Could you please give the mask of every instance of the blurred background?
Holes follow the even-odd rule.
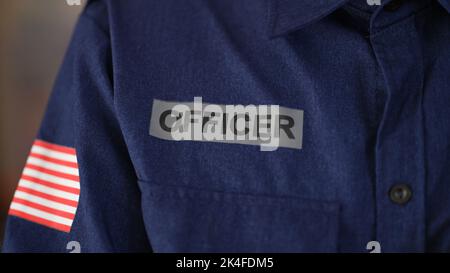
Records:
[[[65,0],[0,0],[0,245],[1,245],[6,217],[9,205],[30,148],[39,127],[52,86],[69,41],[78,16],[83,6],[69,6]],[[80,2],[84,4],[84,0]]]

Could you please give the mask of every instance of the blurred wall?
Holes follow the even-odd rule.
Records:
[[[17,184],[28,153],[39,126],[53,82],[64,54],[77,18],[83,6],[70,6],[63,0],[0,0],[0,245],[2,239],[5,220],[10,202],[15,188]]]

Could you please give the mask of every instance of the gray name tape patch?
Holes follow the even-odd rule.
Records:
[[[271,148],[266,150],[275,150],[279,147],[298,149],[302,149],[304,111],[300,110],[272,105],[222,105],[202,103],[201,98],[196,97],[193,102],[172,102],[154,99],[150,122],[149,134],[160,139],[180,141],[202,141],[250,145],[256,145],[263,146]]]

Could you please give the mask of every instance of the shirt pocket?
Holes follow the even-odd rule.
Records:
[[[147,231],[154,251],[159,252],[301,252],[337,252],[337,247],[339,220],[339,207],[338,203],[287,197],[258,196],[246,194],[228,193],[194,189],[183,187],[154,184],[147,181],[138,181],[142,191],[142,208]]]

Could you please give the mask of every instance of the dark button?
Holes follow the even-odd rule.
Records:
[[[399,184],[394,186],[390,189],[389,194],[391,201],[397,204],[402,205],[406,204],[410,200],[412,195],[412,191],[410,187],[408,185],[404,184]]]
[[[385,5],[384,8],[385,11],[393,12],[398,10],[403,4],[404,1],[402,0],[392,0],[392,1]]]

